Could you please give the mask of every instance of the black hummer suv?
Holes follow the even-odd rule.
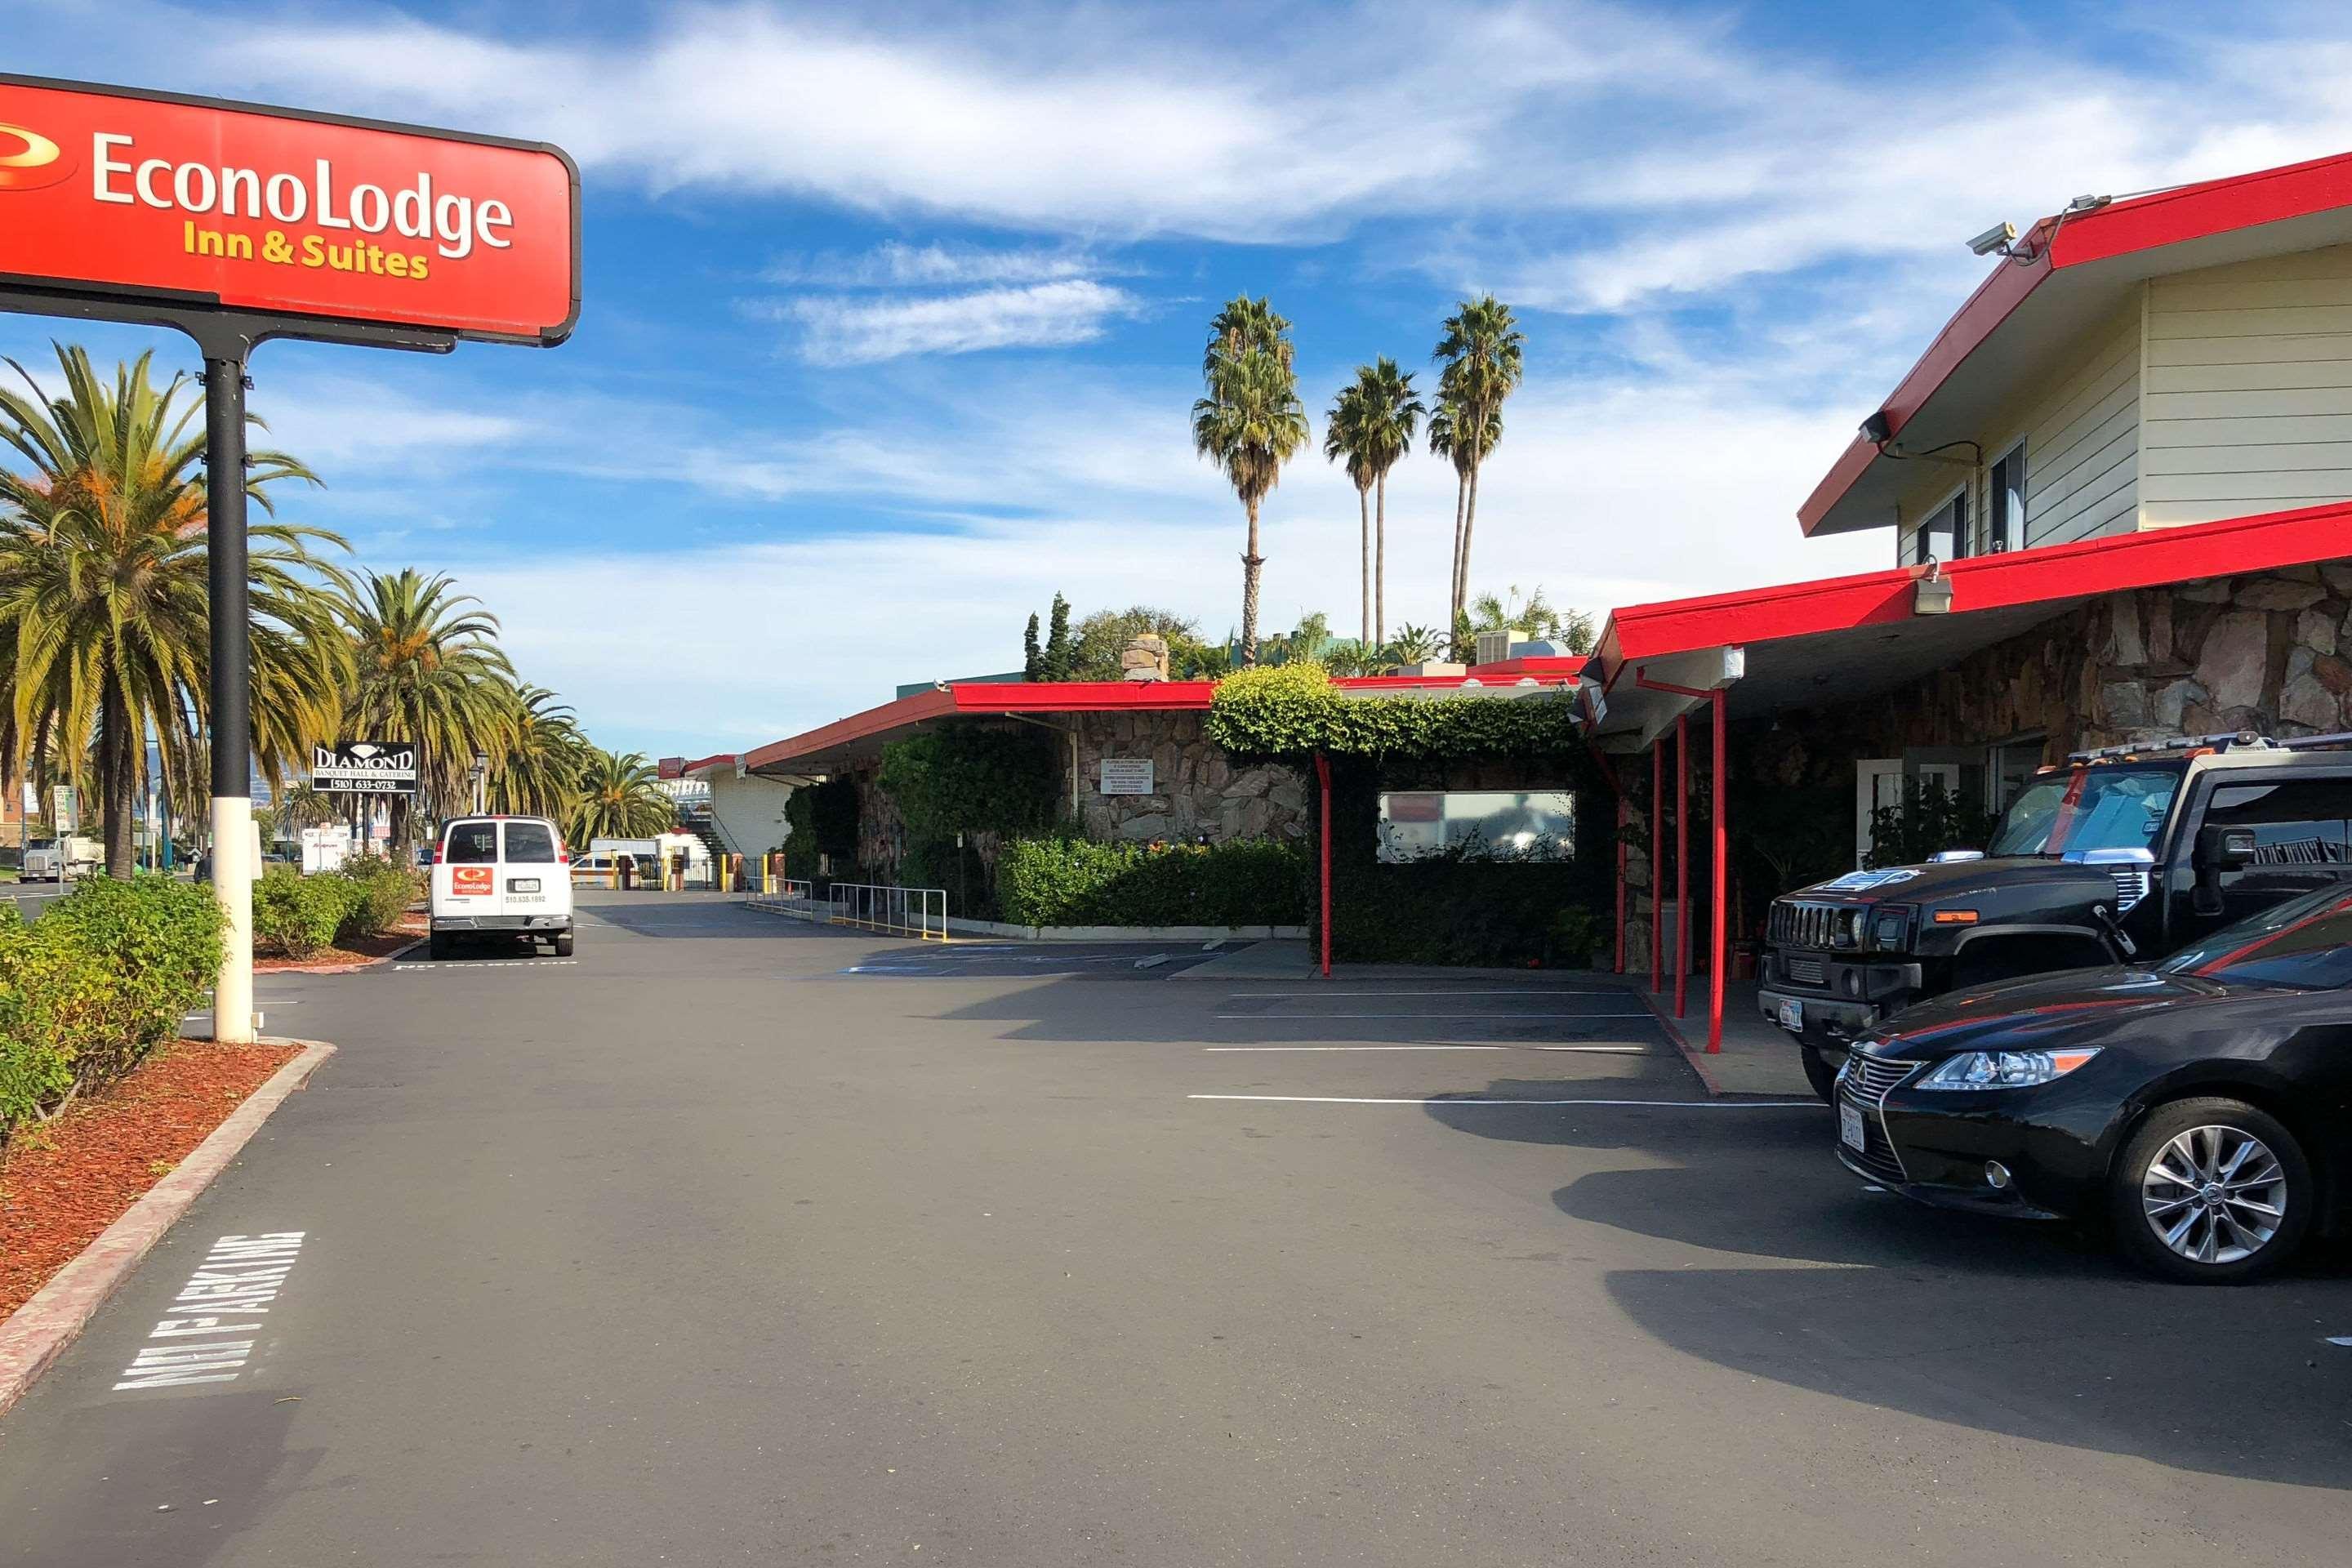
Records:
[[[1929,995],[2027,974],[2164,954],[2223,925],[2328,880],[2352,876],[2352,736],[2313,736],[2283,742],[2243,732],[2179,739],[2079,753],[2036,774],[2005,812],[1986,851],[1949,850],[1927,865],[1859,871],[1776,899],[1769,912],[1759,997],[1762,1013],[1798,1039],[1811,1085],[1828,1100],[1847,1040],[1882,1017]]]

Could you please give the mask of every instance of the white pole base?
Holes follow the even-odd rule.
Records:
[[[253,992],[251,907],[253,884],[258,873],[250,798],[215,795],[210,803],[213,885],[225,916],[224,960],[214,994],[213,1039],[223,1044],[249,1044],[256,1039]]]

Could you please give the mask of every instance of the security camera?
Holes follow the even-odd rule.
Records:
[[[2013,224],[2003,222],[1969,240],[1969,247],[1972,253],[1979,257],[2000,252],[2005,252],[2017,237],[2017,231]]]

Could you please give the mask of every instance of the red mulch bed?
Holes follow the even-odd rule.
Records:
[[[300,1047],[284,1046],[224,1047],[202,1040],[168,1043],[113,1086],[73,1103],[53,1121],[20,1129],[0,1152],[0,1320],[5,1320],[194,1148]]]
[[[337,970],[368,964],[403,949],[427,934],[426,918],[421,913],[407,914],[393,931],[374,936],[352,939],[349,944],[326,947],[302,960],[257,954],[253,963],[257,973],[268,972]]]

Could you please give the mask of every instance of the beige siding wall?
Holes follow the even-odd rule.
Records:
[[[2149,288],[2141,490],[2142,523],[2151,527],[2199,522],[2352,498],[2352,247],[2336,247],[2155,279]]]
[[[2141,301],[2132,303],[2081,339],[2061,360],[2074,368],[2055,382],[2027,388],[1983,426],[1979,436],[1986,465],[1976,469],[1928,460],[1898,507],[1898,561],[1915,560],[1916,530],[1963,482],[1969,488],[1970,554],[1980,552],[1990,512],[1990,468],[2022,439],[2027,448],[2026,547],[2062,543],[2102,534],[2128,531],[2137,526],[2140,405]]]

